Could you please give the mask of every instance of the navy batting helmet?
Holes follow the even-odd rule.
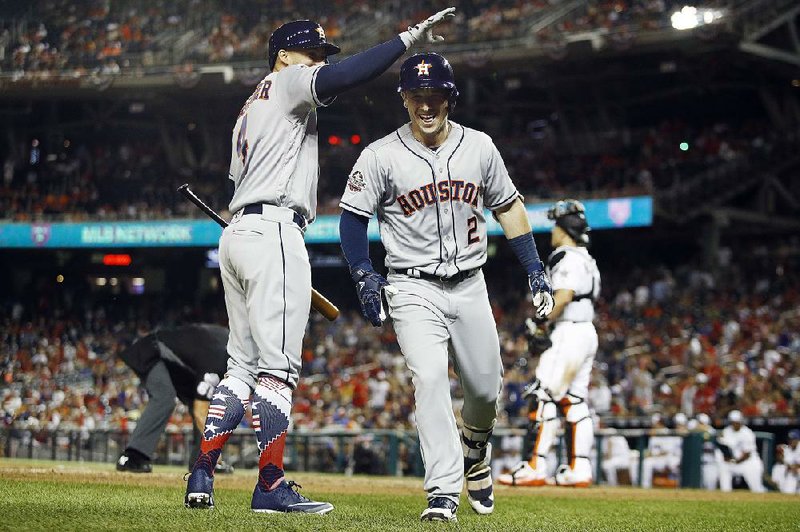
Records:
[[[412,56],[405,60],[401,66],[399,79],[398,92],[423,88],[444,89],[450,91],[448,98],[450,110],[454,108],[458,94],[452,67],[446,58],[436,53],[420,53]]]
[[[548,219],[553,220],[557,226],[564,230],[575,242],[578,246],[588,246],[590,242],[589,236],[590,228],[586,219],[584,206],[580,201],[572,199],[565,199],[557,202],[548,210],[547,215]]]
[[[325,49],[326,57],[341,52],[339,47],[327,42],[323,28],[318,23],[308,20],[297,20],[284,24],[274,31],[269,40],[268,47],[268,54],[270,71],[274,68],[279,50],[305,49],[321,47]]]

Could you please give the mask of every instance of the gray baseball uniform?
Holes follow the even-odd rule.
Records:
[[[499,209],[520,197],[495,146],[487,135],[452,122],[452,128],[445,142],[434,151],[414,139],[409,123],[365,148],[349,177],[340,207],[369,218],[376,211],[389,272],[388,280],[399,292],[389,298],[389,312],[415,385],[416,419],[426,470],[424,485],[430,496],[446,495],[457,500],[463,486],[464,462],[458,428],[453,414],[448,374],[448,346],[452,346],[453,361],[464,391],[463,423],[477,434],[488,434],[495,422],[497,399],[502,386],[503,373],[497,331],[481,269],[486,260],[487,238],[483,208]]]
[[[224,230],[220,242],[220,265],[230,326],[228,373],[255,388],[256,373],[269,373],[294,387],[298,378],[302,340],[310,309],[311,272],[303,236],[303,225],[315,217],[318,167],[316,106],[323,105],[316,96],[315,79],[320,66],[293,65],[266,76],[243,106],[232,134],[232,156],[229,175],[236,185],[229,209],[235,213],[230,225]],[[245,212],[244,206],[260,205],[256,212]]]

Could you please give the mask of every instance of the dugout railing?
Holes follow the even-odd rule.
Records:
[[[422,476],[424,472],[417,435],[414,431],[389,430],[325,430],[290,432],[286,440],[285,462],[286,470],[400,476]],[[108,430],[81,431],[77,430],[39,430],[5,427],[0,430],[0,457],[61,461],[114,462],[125,447],[130,436],[127,432]],[[635,472],[629,483],[640,486],[651,429],[599,429],[595,435],[595,445],[592,451],[592,464],[596,482],[603,483],[603,440],[611,436],[624,436],[629,445],[629,458]],[[702,478],[701,468],[704,439],[701,432],[681,433],[673,431],[661,431],[660,436],[682,436],[684,440],[681,468],[667,473],[670,477],[660,485],[700,487]],[[154,460],[156,464],[189,465],[194,444],[192,431],[167,432],[161,440]],[[255,468],[258,463],[258,450],[252,429],[237,429],[226,445],[223,458],[237,468]],[[505,429],[497,428],[492,437],[494,467],[497,472],[519,461],[524,431],[520,429]],[[772,468],[775,452],[775,438],[772,433],[756,431],[756,437],[760,456],[767,472]],[[563,462],[567,450],[560,435],[553,450],[553,460]]]

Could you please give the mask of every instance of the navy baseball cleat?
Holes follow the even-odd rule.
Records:
[[[421,521],[436,521],[453,522],[457,521],[456,512],[458,507],[458,503],[447,497],[441,496],[430,499],[428,503],[428,508],[423,511],[420,517]]]
[[[334,510],[333,504],[313,501],[298,493],[296,489],[302,487],[293,481],[282,480],[278,486],[272,490],[266,491],[257,483],[252,497],[251,508],[253,512],[268,513],[305,513],[322,515]]]
[[[185,498],[185,507],[192,509],[214,509],[213,490],[213,479],[204,468],[198,467],[189,474]]]

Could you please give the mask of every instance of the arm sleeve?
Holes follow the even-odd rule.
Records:
[[[335,64],[327,65],[320,68],[316,81],[316,95],[322,101],[326,101],[349,89],[373,79],[387,70],[406,51],[406,47],[399,36],[391,40],[349,57]]]
[[[373,270],[369,256],[369,252],[367,230],[370,218],[353,213],[347,210],[343,210],[340,219],[339,230],[340,228],[341,247],[351,271],[356,268],[361,268],[367,270]]]
[[[510,203],[520,195],[510,177],[504,162],[498,150],[491,140],[486,136],[487,148],[483,150],[486,154],[486,166],[484,182],[484,201],[485,207],[491,210],[495,210]]]

